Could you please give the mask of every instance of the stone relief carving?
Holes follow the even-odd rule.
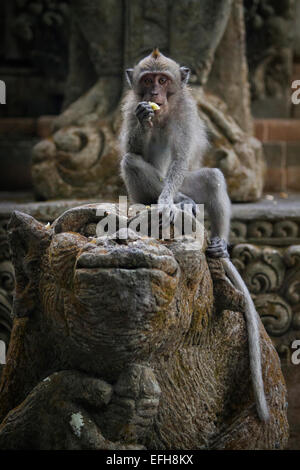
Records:
[[[107,197],[106,185],[110,186],[109,197],[116,197],[120,194],[121,180],[112,184],[110,180],[119,158],[115,133],[110,133],[109,146],[104,148],[98,165],[87,163],[89,170],[85,180],[74,162],[76,158],[80,161],[76,144],[84,153],[89,144],[93,144],[90,133],[106,134],[111,127],[117,132],[121,96],[124,91],[124,69],[152,50],[157,45],[167,54],[192,68],[192,81],[202,117],[207,123],[212,139],[211,151],[207,156],[205,164],[219,167],[226,177],[231,198],[236,201],[255,200],[261,196],[263,181],[263,160],[261,143],[250,136],[252,129],[244,44],[235,58],[235,72],[233,76],[224,75],[225,65],[221,55],[215,54],[218,47],[228,55],[237,35],[243,44],[245,39],[242,0],[218,0],[218,9],[206,0],[187,2],[163,0],[159,3],[151,1],[132,0],[121,3],[115,0],[109,3],[98,0],[77,1],[71,5],[72,21],[72,32],[70,42],[70,71],[66,90],[65,109],[54,123],[53,136],[45,142],[38,144],[34,151],[32,174],[37,196],[43,199],[74,197]],[[185,15],[190,23],[189,32],[193,31],[196,41],[183,32],[177,21]],[[215,85],[224,79],[230,95],[223,93],[223,101],[215,96],[221,92]],[[68,134],[74,134],[74,125],[77,133],[85,136],[77,145]],[[96,141],[90,157],[93,162],[97,156],[98,143]],[[61,137],[55,134],[60,131],[64,133],[63,144]],[[223,32],[235,30],[233,37]],[[107,160],[113,163],[109,168],[104,167]],[[212,86],[214,74],[219,76]],[[62,152],[61,145],[63,145],[63,165],[61,160]],[[122,34],[122,23],[125,29]]]
[[[206,124],[209,134],[211,146],[204,158],[204,165],[210,167],[216,167],[220,168],[226,179],[228,190],[231,200],[236,201],[243,201],[256,200],[261,196],[263,188],[263,177],[264,165],[262,147],[259,141],[245,132],[232,118],[229,114],[227,105],[215,96],[204,92],[203,88],[194,85],[192,90],[198,104],[200,115]],[[252,184],[255,178],[256,184]]]
[[[292,71],[293,43],[293,23],[295,12],[295,0],[281,0],[274,2],[271,0],[259,0],[254,2],[251,0],[245,0],[247,39],[247,54],[249,67],[251,88],[253,103],[253,108],[255,115],[263,117],[288,117],[290,104],[289,98],[290,90],[289,90]]]
[[[69,0],[62,1],[56,0],[14,0],[11,2],[14,13],[11,22],[11,33],[13,33],[16,39],[19,57],[30,58],[36,67],[45,75],[50,75],[52,79],[65,79],[67,74],[68,39],[69,27]]]
[[[234,245],[232,252],[232,259],[234,263],[239,270],[251,292],[255,304],[267,331],[273,338],[278,350],[287,351],[283,346],[290,347],[292,339],[300,339],[300,245],[292,245],[286,248],[281,247],[259,246],[246,243]]]
[[[232,244],[239,243],[245,241],[261,244],[287,245],[300,243],[300,221],[296,219],[270,220],[261,219],[248,221],[243,220],[233,219],[231,226],[231,232],[230,239]]]
[[[52,198],[60,196],[64,198],[85,197],[101,196],[107,200],[115,199],[119,193],[125,192],[119,174],[119,163],[116,134],[114,124],[111,120],[99,121],[82,125],[63,127],[54,134],[52,139],[44,139],[34,147],[32,173],[35,183],[35,191],[38,198],[48,197]]]
[[[11,260],[11,254],[7,236],[7,227],[9,220],[3,218],[0,222],[0,340],[4,341],[7,349],[9,343],[12,324],[12,312],[13,296],[15,285],[14,269]]]

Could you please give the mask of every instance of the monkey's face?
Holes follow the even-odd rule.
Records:
[[[159,114],[165,110],[166,110],[168,103],[168,98],[172,84],[172,80],[168,75],[161,73],[147,73],[142,76],[139,83],[139,93],[143,101],[151,101],[159,105],[161,109],[155,112]]]

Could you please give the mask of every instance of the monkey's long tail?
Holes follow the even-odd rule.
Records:
[[[259,417],[264,422],[269,420],[269,411],[265,395],[262,374],[261,360],[260,339],[258,320],[258,315],[248,289],[237,270],[229,258],[222,258],[223,265],[226,273],[236,288],[240,290],[244,294],[246,302],[245,312],[248,335],[249,347],[250,367],[256,404]]]

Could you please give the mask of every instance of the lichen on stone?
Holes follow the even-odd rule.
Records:
[[[81,413],[79,412],[77,413],[73,413],[71,416],[70,424],[73,431],[76,436],[79,437],[81,436],[81,429],[84,425],[83,417]]]

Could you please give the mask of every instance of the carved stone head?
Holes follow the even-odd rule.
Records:
[[[9,229],[16,274],[17,285],[14,312],[14,317],[29,317],[31,323],[35,322],[44,357],[46,368],[58,363],[67,367],[79,368],[106,377],[116,377],[127,364],[134,362],[149,362],[156,354],[173,353],[185,341],[196,341],[212,308],[212,286],[201,282],[207,267],[201,247],[195,239],[161,241],[143,237],[129,230],[130,238],[124,240],[113,237],[96,237],[96,226],[100,219],[96,214],[97,205],[87,205],[67,211],[48,228],[28,215],[14,212]]]

